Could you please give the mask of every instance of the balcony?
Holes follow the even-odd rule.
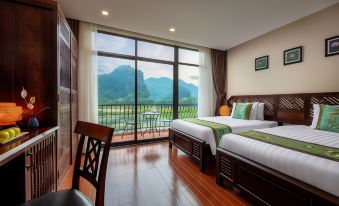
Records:
[[[138,140],[154,138],[164,137],[168,137],[168,129],[171,125],[173,117],[173,104],[138,104],[137,107],[137,138]],[[134,140],[134,127],[133,129],[135,114],[135,108],[134,104],[110,104],[108,105],[99,105],[98,110],[98,122],[103,125],[115,128],[114,136],[112,142],[117,142]],[[197,118],[197,104],[180,104],[178,107],[179,117],[180,119],[189,118]],[[150,116],[145,114],[150,111],[154,112],[155,115]]]

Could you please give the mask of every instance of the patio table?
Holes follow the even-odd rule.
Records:
[[[147,112],[141,113],[143,117],[143,121],[146,121],[146,129],[143,134],[143,137],[148,130],[149,133],[153,132],[152,133],[154,139],[154,131],[157,132],[159,132],[159,137],[160,135],[160,131],[161,130],[157,129],[157,120],[160,114],[159,112],[154,112],[151,111]]]

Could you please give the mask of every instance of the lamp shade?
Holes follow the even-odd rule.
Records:
[[[17,121],[22,120],[22,115],[23,111],[21,106],[16,106],[16,104],[14,103],[0,103],[0,126],[12,125],[16,124]]]
[[[226,105],[222,105],[219,110],[220,117],[221,116],[230,116],[231,112],[231,108]]]

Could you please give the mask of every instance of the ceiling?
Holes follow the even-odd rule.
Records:
[[[218,49],[225,50],[230,48],[287,24],[303,17],[339,2],[339,0],[58,0],[66,17],[72,18],[131,31],[186,43]],[[109,15],[104,17],[101,13],[102,9],[108,11]],[[176,32],[172,33],[168,32],[170,27],[175,27]]]

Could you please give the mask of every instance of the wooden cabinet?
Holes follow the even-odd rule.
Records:
[[[77,72],[78,50],[78,43],[67,22],[61,11],[59,9],[58,24],[58,30],[59,28],[58,36],[59,66],[59,82],[58,86],[59,90],[58,119],[60,127],[60,134],[58,140],[58,147],[59,145],[58,156],[59,161],[58,168],[58,177],[63,176],[68,166],[74,162],[78,140],[77,135],[73,133],[78,118],[77,103],[78,103],[77,96]]]
[[[57,186],[56,177],[56,154],[57,137],[55,132],[45,134],[38,142],[25,149],[25,170],[26,200],[34,199],[50,192],[56,191]]]
[[[57,167],[57,127],[50,127],[48,128],[41,128],[37,130],[31,131],[27,134],[18,138],[17,141],[4,145],[0,145],[0,176],[2,177],[0,187],[0,193],[1,205],[16,205],[24,202],[24,201],[36,198],[49,192],[56,191],[57,187]]]
[[[1,35],[0,42],[0,70],[2,78],[0,84],[0,102],[15,102],[19,105],[26,106],[19,94],[24,86],[29,94],[36,97],[35,107],[38,109],[48,106],[52,109],[40,113],[38,117],[41,127],[59,126],[57,142],[57,171],[56,175],[58,179],[64,175],[66,170],[72,161],[74,156],[77,144],[77,139],[73,132],[77,118],[77,66],[78,50],[77,41],[69,27],[65,18],[56,1],[48,0],[41,0],[37,1],[27,0],[0,0],[0,31]],[[25,125],[28,123],[23,121],[22,124]]]

